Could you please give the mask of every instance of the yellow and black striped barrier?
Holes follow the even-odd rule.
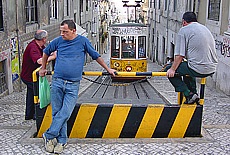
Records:
[[[172,138],[195,137],[201,137],[202,108],[204,108],[200,105],[165,105],[149,104],[145,106],[138,106],[131,104],[100,104],[102,103],[92,104],[83,103],[81,104],[77,104],[68,122],[68,136],[71,138]],[[36,106],[37,118],[37,137],[41,137],[43,132],[47,130],[50,124],[52,119],[51,112],[51,106],[49,105],[48,107],[41,110],[38,105]]]
[[[80,104],[76,104],[75,108],[68,122],[68,136],[71,138],[168,138],[201,137],[201,132],[202,116],[203,108],[205,77],[201,81],[201,89],[200,93],[201,101],[201,105],[187,105],[181,104],[183,99],[178,97],[178,105],[163,105],[155,103],[152,103],[144,105],[143,104],[139,105],[130,103],[126,104],[111,104],[99,103],[91,104],[84,103]],[[43,132],[45,132],[50,126],[52,119],[52,114],[51,105],[47,106],[46,108],[40,109],[38,95],[38,79],[37,70],[35,70],[33,74],[34,90],[34,100],[36,111],[37,137],[41,137]],[[128,76],[132,75],[141,76],[166,76],[166,72],[118,72],[115,74],[122,76]],[[83,72],[83,75],[92,76],[108,75],[108,72]],[[47,75],[52,75],[52,72],[48,72]]]

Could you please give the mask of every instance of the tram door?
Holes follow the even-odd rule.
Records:
[[[120,37],[118,36],[112,36],[111,39],[111,57],[114,58],[120,58]]]

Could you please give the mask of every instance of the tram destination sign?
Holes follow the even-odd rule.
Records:
[[[147,27],[111,27],[111,34],[114,35],[140,35],[147,34]]]

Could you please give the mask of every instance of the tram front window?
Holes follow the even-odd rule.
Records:
[[[121,58],[135,58],[135,48],[134,43],[130,41],[126,41],[126,39],[122,39],[122,53]]]
[[[142,37],[138,37],[138,57],[141,58],[146,58],[146,37],[144,36],[140,36]]]
[[[142,44],[140,45],[139,46],[138,51],[139,55],[138,53],[139,57],[140,58],[144,58],[145,56],[145,50]]]
[[[120,44],[119,37],[113,36],[111,38],[111,57],[114,58],[119,58],[119,54]]]

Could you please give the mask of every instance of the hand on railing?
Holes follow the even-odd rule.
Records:
[[[43,77],[47,74],[47,70],[46,69],[42,69],[42,67],[39,71],[39,76]]]

